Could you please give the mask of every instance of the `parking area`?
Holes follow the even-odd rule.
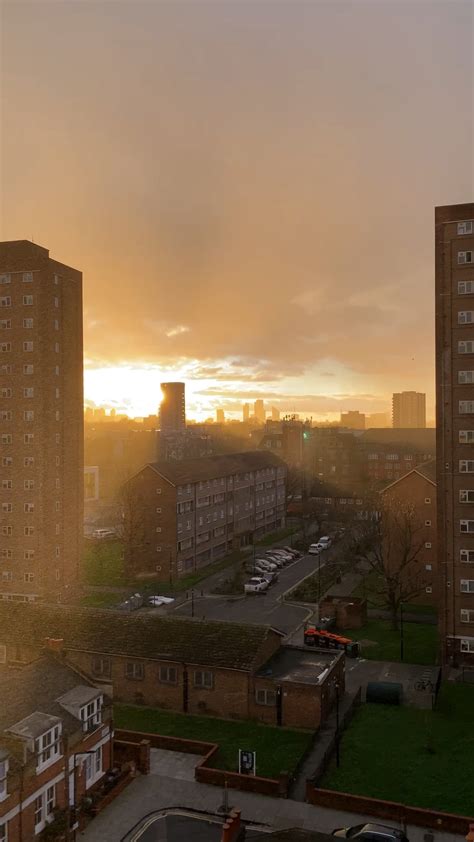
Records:
[[[260,623],[269,624],[289,635],[312,614],[312,610],[305,606],[286,604],[282,597],[308,575],[318,570],[319,556],[305,555],[280,570],[278,581],[265,592],[234,597],[205,595],[200,597],[195,591],[194,597],[175,609],[175,613],[186,616],[194,616],[199,618],[249,623]],[[325,560],[320,565],[324,566]]]

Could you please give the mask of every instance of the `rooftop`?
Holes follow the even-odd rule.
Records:
[[[178,485],[233,475],[266,468],[286,467],[284,462],[274,454],[263,451],[251,451],[247,452],[202,457],[172,462],[155,462],[150,465],[155,471],[174,485]]]
[[[139,658],[176,661],[243,670],[251,670],[260,651],[269,634],[284,635],[269,626],[165,617],[150,615],[127,615],[109,610],[9,603],[0,603],[0,643],[31,644],[43,644],[47,637],[64,640],[65,648],[76,649],[108,654],[123,654]]]
[[[306,684],[319,684],[323,673],[330,668],[340,656],[341,652],[326,652],[322,650],[314,649],[309,650],[298,647],[283,646],[258,670],[258,676],[270,678],[282,681],[289,681]]]
[[[0,708],[0,731],[8,730],[15,726],[14,733],[28,737],[33,737],[53,726],[59,718],[63,723],[63,729],[73,734],[78,728],[78,720],[67,712],[60,703],[60,698],[68,691],[74,690],[79,686],[91,691],[96,697],[99,691],[84,677],[68,666],[59,662],[52,655],[47,655],[20,669],[16,669],[6,666],[0,667],[0,697],[2,701]]]

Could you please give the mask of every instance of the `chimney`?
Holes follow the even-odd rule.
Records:
[[[53,652],[58,654],[62,652],[64,647],[64,639],[60,638],[56,639],[57,638],[45,638],[45,648]]]
[[[243,829],[241,825],[241,810],[232,809],[222,828],[221,842],[238,842],[238,840],[242,838],[241,834]]]

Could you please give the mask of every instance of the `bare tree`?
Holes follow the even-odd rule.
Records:
[[[139,570],[138,557],[146,547],[146,537],[144,504],[133,482],[129,480],[121,485],[117,497],[117,508],[116,529],[118,537],[121,542],[124,556],[124,572],[126,578],[132,578]]]
[[[368,509],[372,511],[372,516],[355,524],[353,528],[353,549],[366,563],[377,579],[374,589],[382,607],[390,613],[393,630],[398,628],[400,605],[419,595],[424,587],[424,571],[417,557],[424,544],[423,527],[413,506],[381,498]]]

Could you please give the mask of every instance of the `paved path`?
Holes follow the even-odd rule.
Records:
[[[223,801],[223,793],[219,788],[186,780],[178,780],[162,775],[149,774],[149,776],[136,778],[121,794],[118,798],[93,820],[83,833],[77,836],[87,842],[118,842],[130,838],[129,833],[145,816],[164,809],[178,808],[198,811],[215,815]],[[371,818],[367,815],[362,815],[316,807],[308,804],[288,799],[281,799],[230,790],[229,795],[230,806],[241,808],[244,822],[256,823],[274,828],[291,828],[296,827],[329,833],[337,827],[355,825]],[[424,828],[408,827],[409,842],[424,842]],[[435,832],[435,842],[462,842],[464,837]]]
[[[150,770],[152,774],[159,775],[165,775],[173,778],[177,780],[187,780],[194,781],[195,769],[196,765],[202,760],[202,755],[198,755],[161,749],[150,748]]]

